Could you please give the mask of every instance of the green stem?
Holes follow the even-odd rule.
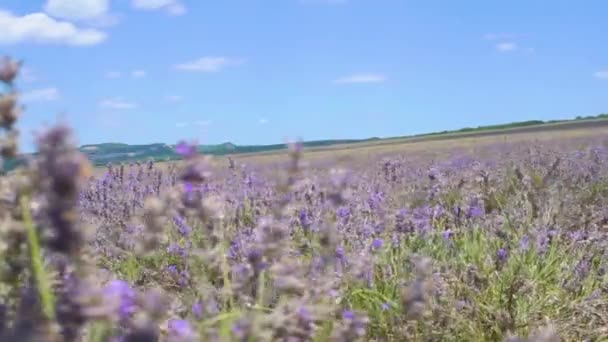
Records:
[[[55,320],[54,303],[54,299],[44,268],[38,238],[29,209],[29,199],[24,195],[20,197],[20,204],[22,212],[23,220],[26,229],[28,246],[30,253],[31,267],[36,283],[40,299],[43,312],[48,320]]]
[[[231,290],[232,286],[231,285],[230,270],[228,262],[226,255],[226,251],[229,249],[226,243],[224,243],[221,253],[221,264],[223,281],[224,293],[228,296],[227,301],[227,308],[232,310],[233,306],[233,301],[232,303],[233,296]]]
[[[259,275],[257,291],[257,305],[260,307],[264,307],[265,286],[266,284],[266,273],[263,269]]]
[[[99,322],[95,322],[91,327],[90,335],[89,336],[89,340],[93,342],[103,342],[109,340],[111,332],[111,327],[109,323],[104,321]]]

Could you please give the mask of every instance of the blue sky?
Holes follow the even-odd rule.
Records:
[[[0,4],[0,53],[24,59],[27,67],[19,84],[27,110],[20,123],[25,149],[31,149],[32,131],[62,119],[75,128],[79,143],[120,142],[132,143],[175,142],[183,138],[208,143],[264,144],[282,142],[286,138],[321,139],[403,135],[531,119],[555,119],[608,112],[608,47],[606,43],[608,3],[604,0],[573,1],[555,0],[470,1],[402,0],[60,0],[3,0]]]

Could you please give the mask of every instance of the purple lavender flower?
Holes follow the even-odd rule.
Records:
[[[336,209],[336,215],[338,219],[340,224],[345,224],[350,216],[350,211],[348,207],[343,206]]]
[[[433,208],[433,210],[432,215],[433,219],[438,219],[442,217],[445,213],[445,211],[443,207],[439,205],[435,205]]]
[[[182,270],[179,274],[178,283],[181,287],[185,287],[188,285],[188,281],[190,277],[190,276],[187,270]]]
[[[500,248],[497,252],[496,254],[497,260],[499,263],[503,263],[506,261],[507,257],[507,252],[504,248]]]
[[[529,246],[529,239],[528,235],[523,235],[520,240],[519,243],[519,247],[522,252],[524,252],[528,250]]]
[[[372,248],[372,249],[376,250],[380,249],[383,245],[383,240],[379,238],[375,238],[372,242],[371,246]]]
[[[311,319],[311,315],[309,311],[309,310],[304,307],[299,307],[297,310],[297,315],[303,320],[310,321]]]
[[[345,320],[353,320],[355,316],[353,312],[349,310],[344,310],[342,313],[342,319]]]
[[[468,218],[474,218],[481,217],[484,213],[483,209],[481,206],[477,205],[472,205],[474,206],[469,206],[466,211],[465,216]]]
[[[251,249],[247,254],[247,258],[249,262],[256,271],[261,271],[266,268],[266,264],[263,260],[263,256],[262,252],[257,249]]]
[[[191,309],[193,314],[197,319],[201,319],[203,315],[203,307],[201,302],[199,301],[195,301],[197,302],[193,303]]]
[[[196,153],[196,144],[188,143],[185,141],[180,141],[175,147],[175,152],[177,153],[185,158],[189,158],[193,157]]]
[[[134,310],[135,302],[135,291],[129,287],[129,286],[125,281],[119,280],[112,280],[105,286],[104,291],[104,296],[109,300],[118,300],[118,312],[121,318],[125,318],[129,316]]]
[[[300,225],[301,225],[304,230],[308,230],[312,224],[312,220],[309,217],[308,213],[305,209],[301,209],[298,213],[298,217]]]
[[[537,234],[535,243],[535,247],[538,253],[543,254],[545,253],[548,247],[552,237],[552,234],[546,230],[542,229],[544,230],[539,230]]]
[[[361,228],[360,232],[363,238],[367,239],[368,238],[372,235],[374,231],[374,227],[370,224],[366,224]]]
[[[173,218],[173,222],[176,226],[178,230],[179,233],[183,236],[188,236],[192,230],[192,228],[186,224],[185,220],[180,216],[174,216]]]
[[[431,221],[432,217],[432,208],[427,205],[415,208],[412,213],[412,221],[419,233],[425,233],[432,229]]]
[[[169,336],[177,341],[189,340],[193,340],[194,335],[195,335],[194,331],[188,322],[184,320],[178,319],[170,320],[168,324],[169,332]]]
[[[408,232],[411,230],[406,220],[407,216],[408,213],[406,209],[400,209],[395,215],[395,230],[403,233]]]
[[[344,257],[344,251],[342,246],[338,245],[337,247],[336,245],[335,254],[336,258],[340,259],[341,261]]]
[[[167,252],[170,254],[176,255],[181,257],[183,258],[187,256],[187,252],[185,248],[181,247],[179,244],[175,243],[171,243],[167,248]]]
[[[365,327],[368,321],[367,317],[355,315],[352,311],[347,310],[342,312],[342,326],[334,331],[334,336],[332,336],[332,340],[339,341],[352,341],[357,340],[364,336],[365,332]]]
[[[381,203],[383,202],[384,196],[382,192],[377,191],[370,193],[367,203],[369,207],[372,211],[378,211],[381,207]]]
[[[587,233],[581,230],[578,230],[570,232],[569,231],[568,235],[573,242],[578,242],[578,241],[586,239],[587,235]]]

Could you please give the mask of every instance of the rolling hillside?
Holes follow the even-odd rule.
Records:
[[[399,137],[358,139],[322,140],[303,142],[304,148],[319,148],[353,144],[370,143],[393,143],[397,141],[418,141],[427,139],[432,140],[446,138],[480,136],[487,135],[551,130],[576,129],[608,124],[608,114],[601,114],[596,116],[578,117],[571,120],[564,120],[544,121],[536,120],[489,126],[483,126],[472,128],[464,128],[453,131],[446,131]],[[141,161],[152,159],[158,161],[176,160],[181,158],[174,150],[174,145],[159,143],[132,145],[120,143],[102,143],[81,146],[80,150],[88,156],[94,165],[104,165],[108,163],[115,163]],[[215,155],[223,155],[280,151],[286,148],[286,144],[258,145],[237,145],[227,142],[222,144],[212,145],[198,145],[198,151],[204,154]],[[12,170],[19,162],[19,160],[6,160],[3,166],[4,171]]]

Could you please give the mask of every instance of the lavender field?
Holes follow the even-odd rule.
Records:
[[[285,158],[268,163],[198,155],[189,143],[179,142],[176,149],[185,159],[170,165],[145,162],[128,165],[113,165],[94,173],[87,159],[76,150],[69,127],[59,126],[47,129],[38,139],[38,153],[22,168],[1,177],[2,277],[0,311],[1,341],[533,341],[600,341],[608,338],[608,141],[604,135],[588,134],[550,139],[486,143],[465,147],[443,143],[444,149],[371,153],[340,161],[330,153],[306,163],[300,145],[294,143]],[[2,151],[4,158],[13,158],[17,151],[14,126],[19,114],[16,94],[8,92],[0,100],[0,118],[6,133]],[[0,77],[10,87],[19,67],[6,59]]]

